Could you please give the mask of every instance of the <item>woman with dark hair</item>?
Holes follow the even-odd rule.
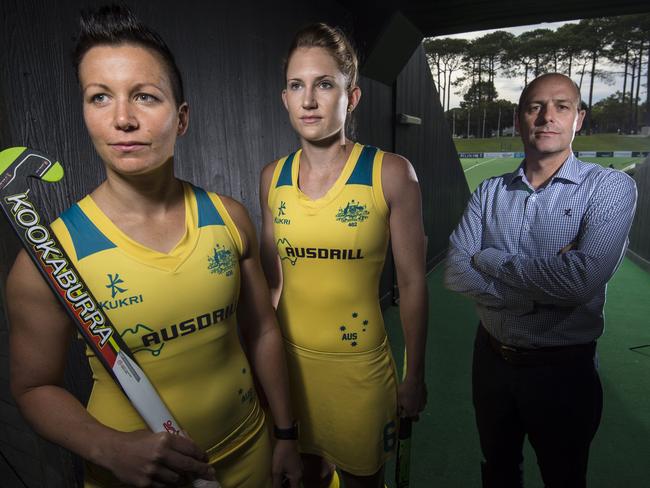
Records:
[[[107,7],[84,16],[74,61],[82,94],[84,120],[93,143],[105,166],[106,180],[52,223],[53,229],[98,300],[105,304],[108,315],[189,437],[147,431],[143,421],[92,353],[87,352],[93,375],[93,387],[87,410],[61,385],[71,331],[70,322],[25,252],[20,252],[9,278],[7,290],[11,325],[11,388],[23,415],[42,436],[86,458],[85,486],[185,486],[194,478],[217,479],[223,487],[271,487],[271,469],[275,486],[280,487],[282,474],[297,488],[300,476],[300,461],[293,440],[277,440],[273,451],[252,381],[254,371],[270,404],[276,430],[290,429],[293,423],[281,339],[262,272],[254,228],[244,207],[238,202],[194,186],[173,176],[175,140],[187,131],[190,110],[184,98],[181,76],[171,53],[161,38],[120,7]],[[249,358],[241,347],[238,327]]]
[[[296,34],[285,63],[286,86],[281,96],[301,145],[299,150],[266,166],[262,172],[260,194],[263,215],[262,260],[285,341],[293,409],[299,422],[299,449],[303,456],[305,488],[337,486],[333,465],[338,467],[346,487],[383,487],[383,465],[395,448],[399,417],[416,418],[426,403],[424,372],[427,304],[424,271],[424,238],[419,185],[411,164],[403,157],[353,142],[346,137],[345,125],[362,96],[357,83],[357,57],[342,31],[325,24],[312,24]],[[397,384],[395,368],[387,340],[378,299],[378,286],[390,236],[400,292],[400,310],[408,356],[408,372],[402,384]]]

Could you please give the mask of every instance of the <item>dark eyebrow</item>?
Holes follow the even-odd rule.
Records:
[[[148,87],[152,87],[156,89],[161,92],[163,92],[162,88],[157,85],[158,84],[152,83],[140,83],[133,86],[133,91],[141,90]],[[84,87],[84,92],[91,88],[98,88],[104,91],[110,91],[110,87],[102,83],[95,83],[93,82]]]
[[[152,87],[162,92],[163,92],[162,88],[156,84],[154,83],[138,83],[140,84],[136,84],[133,88],[133,91],[136,91],[144,89],[148,87]]]
[[[326,78],[335,79],[335,75],[325,74],[320,76],[315,79],[317,82],[320,81],[321,81]],[[296,77],[294,78],[288,78],[287,81],[304,81],[300,78]]]
[[[552,99],[551,102],[554,103],[575,104],[575,100],[569,99]],[[524,106],[528,106],[534,104],[544,105],[548,101],[544,100],[532,100],[525,102]]]
[[[575,102],[574,100],[568,99],[554,99],[553,102],[558,103],[570,104],[574,104]]]
[[[99,88],[102,90],[108,91],[109,89],[110,88],[106,85],[99,83],[90,83],[84,87],[83,90],[84,92],[90,88],[94,87]]]

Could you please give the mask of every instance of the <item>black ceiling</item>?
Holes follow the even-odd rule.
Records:
[[[354,14],[356,23],[372,23],[381,29],[381,25],[398,10],[413,23],[425,37],[538,23],[578,19],[592,17],[613,16],[650,11],[650,0],[464,0],[410,0],[406,1],[384,0],[373,2],[372,7],[364,2],[340,0],[339,2]]]

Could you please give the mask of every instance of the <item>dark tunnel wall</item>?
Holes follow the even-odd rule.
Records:
[[[341,23],[346,18],[332,6],[329,11],[308,6],[293,6],[279,9],[243,2],[232,4],[164,0],[160,2],[129,2],[141,19],[160,32],[173,51],[183,75],[191,114],[188,134],[179,141],[176,157],[178,175],[208,189],[234,196],[245,204],[256,223],[260,222],[257,183],[262,165],[293,150],[298,145],[280,98],[283,81],[281,67],[283,57],[294,31],[304,23],[321,19]],[[3,109],[0,146],[25,145],[39,149],[60,159],[67,169],[64,181],[50,188],[33,188],[40,201],[47,202],[45,213],[51,218],[95,187],[103,177],[103,171],[83,126],[80,100],[70,56],[79,10],[92,2],[67,0],[54,3],[43,0],[9,1],[0,4],[2,50],[1,54],[0,105]],[[66,451],[42,440],[23,421],[9,393],[7,325],[2,307],[0,324],[0,486],[59,487],[76,487],[71,457]],[[88,370],[79,345],[75,345],[70,355],[65,381],[68,388],[83,400],[87,397],[90,385]],[[1,218],[0,282],[4,288],[7,273],[18,247],[5,221]],[[379,133],[375,144],[385,145]]]
[[[294,31],[307,22],[321,20],[344,26],[354,25],[350,13],[334,4],[281,4],[271,7],[265,2],[242,2],[226,5],[195,0],[184,2],[162,0],[158,2],[128,2],[136,13],[164,37],[174,52],[183,75],[191,114],[188,134],[179,140],[176,156],[177,175],[207,189],[234,196],[245,204],[259,228],[258,177],[262,165],[295,149],[298,143],[279,98],[283,84],[281,62]],[[82,124],[80,99],[70,57],[79,9],[105,2],[64,0],[54,3],[46,0],[5,0],[0,3],[0,137],[0,148],[21,145],[37,148],[61,160],[67,169],[64,181],[52,186],[33,186],[33,191],[50,219],[92,190],[103,179],[103,170]],[[467,188],[450,139],[422,52],[418,51],[392,87],[364,77],[359,81],[364,94],[356,115],[357,140],[406,155],[415,166],[422,186],[430,265],[445,252],[448,237],[467,199]],[[76,487],[71,455],[35,435],[22,419],[9,392],[8,330],[4,302],[4,285],[19,244],[6,222],[0,217],[0,487]],[[70,355],[65,381],[68,389],[84,401],[89,391],[90,379],[80,343],[74,343]],[[380,290],[384,305],[389,303],[395,280],[389,255]],[[396,127],[394,123],[396,110],[422,116],[425,124],[420,127]]]
[[[413,163],[419,178],[422,191],[425,233],[428,237],[428,246],[427,259],[429,265],[437,263],[442,259],[447,248],[449,235],[460,219],[469,195],[469,191],[432,78],[422,47],[419,47],[399,76],[396,85],[396,113],[419,117],[422,121],[422,125],[397,125],[395,131],[395,151],[405,156]]]
[[[362,77],[359,85],[362,91],[362,97],[360,103],[355,111],[355,116],[353,126],[354,138],[365,144],[373,145],[388,151],[394,151],[393,133],[394,129],[393,102],[393,88],[377,81]],[[394,284],[396,280],[391,253],[389,251],[380,283],[380,293],[382,309],[393,303],[394,295]]]

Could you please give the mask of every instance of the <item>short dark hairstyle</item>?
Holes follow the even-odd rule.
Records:
[[[176,105],[180,106],[185,100],[181,73],[169,48],[160,35],[139,21],[131,11],[125,5],[107,5],[95,10],[83,11],[80,18],[80,33],[73,54],[73,63],[78,80],[79,78],[79,66],[84,56],[91,48],[102,45],[111,46],[117,46],[125,44],[134,44],[154,51],[160,58],[167,71]]]
[[[577,102],[576,106],[578,111],[583,110],[583,105],[581,96],[580,87],[569,77],[561,73],[546,73],[539,76],[532,80],[529,84],[525,86],[519,98],[517,109],[517,114],[520,115],[522,110],[522,103],[524,102],[527,95],[534,85],[539,80],[547,77],[556,76],[564,78],[571,82],[571,83],[575,89],[577,96]]]
[[[343,31],[339,28],[321,22],[307,25],[300,29],[295,35],[288,51],[286,59],[284,61],[284,73],[286,78],[287,70],[290,59],[295,50],[302,48],[308,48],[319,47],[325,49],[333,57],[337,64],[340,71],[346,76],[348,83],[347,89],[356,86],[358,79],[358,57],[350,41]]]

